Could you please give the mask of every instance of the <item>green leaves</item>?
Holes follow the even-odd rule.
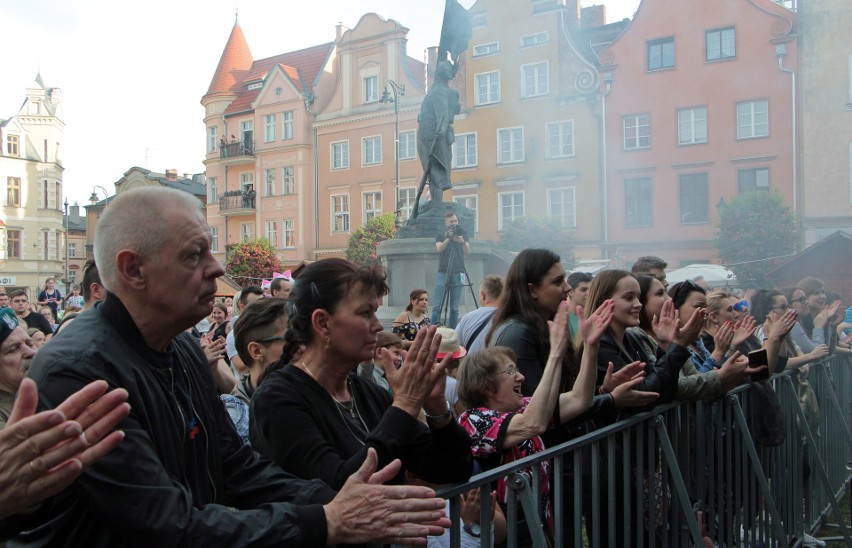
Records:
[[[350,236],[345,258],[355,263],[363,265],[368,264],[377,264],[379,260],[376,254],[377,245],[382,241],[392,239],[396,233],[394,213],[387,213],[373,218],[359,228]]]
[[[254,285],[260,286],[263,278],[270,279],[274,271],[280,271],[280,263],[271,244],[264,238],[235,244],[227,245],[227,255],[226,272],[231,277],[241,286]]]
[[[716,241],[721,261],[735,272],[738,281],[742,284],[753,284],[759,287],[768,286],[765,273],[777,263],[770,258],[793,254],[800,249],[800,239],[794,215],[785,204],[780,194],[761,191],[753,191],[738,195],[729,203],[720,208],[720,228]]]
[[[560,255],[563,264],[568,268],[577,263],[572,250],[573,228],[562,226],[557,219],[550,217],[526,216],[512,221],[506,224],[499,234],[498,248],[518,252],[528,248],[541,248],[548,249]]]

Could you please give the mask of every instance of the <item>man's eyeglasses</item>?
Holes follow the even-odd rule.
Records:
[[[262,343],[269,343],[281,341],[283,342],[285,339],[284,335],[280,336],[268,337],[255,342]]]
[[[509,365],[506,370],[500,372],[499,374],[506,374],[512,377],[516,376],[519,372],[519,368],[516,365],[512,364],[514,365]]]
[[[747,300],[741,300],[733,305],[733,310],[734,310],[741,313],[742,312],[748,311],[749,307],[749,304]]]
[[[787,303],[784,303],[779,305],[771,307],[771,310],[781,310],[782,312],[788,310],[789,306]]]
[[[805,296],[804,296],[797,298],[790,301],[791,303],[795,303],[804,304],[806,301],[807,300]]]

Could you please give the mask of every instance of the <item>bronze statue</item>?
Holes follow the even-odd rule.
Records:
[[[434,80],[434,84],[423,101],[418,119],[418,152],[424,171],[423,179],[429,183],[432,208],[441,204],[443,191],[451,188],[452,147],[454,142],[453,122],[455,114],[460,113],[459,93],[448,86],[448,82],[455,76],[455,67],[449,60],[442,60],[437,63]]]

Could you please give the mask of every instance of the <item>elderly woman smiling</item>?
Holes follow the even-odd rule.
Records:
[[[469,408],[458,420],[471,437],[472,453],[486,470],[543,451],[544,445],[539,436],[547,429],[576,417],[591,406],[594,394],[595,369],[598,341],[612,319],[613,304],[611,300],[604,303],[587,319],[581,319],[580,332],[586,347],[580,366],[580,371],[572,390],[559,394],[562,358],[568,343],[568,303],[563,301],[554,321],[548,321],[550,340],[550,352],[540,380],[532,397],[524,397],[521,388],[524,378],[517,365],[515,354],[510,348],[498,346],[470,354],[462,364],[459,373],[459,395]],[[541,466],[540,500],[543,522],[552,530],[553,518],[549,496],[550,465],[545,461]],[[498,502],[506,504],[506,480],[498,482]]]

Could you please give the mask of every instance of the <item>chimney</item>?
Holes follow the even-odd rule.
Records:
[[[80,207],[76,201],[69,209],[70,213],[69,217],[71,222],[76,223],[80,223]]]
[[[172,182],[176,182],[177,180],[177,170],[175,169],[169,169],[165,170],[166,180]]]
[[[343,34],[350,29],[343,25],[340,21],[336,26],[336,42],[338,42],[339,43],[341,39]]]

